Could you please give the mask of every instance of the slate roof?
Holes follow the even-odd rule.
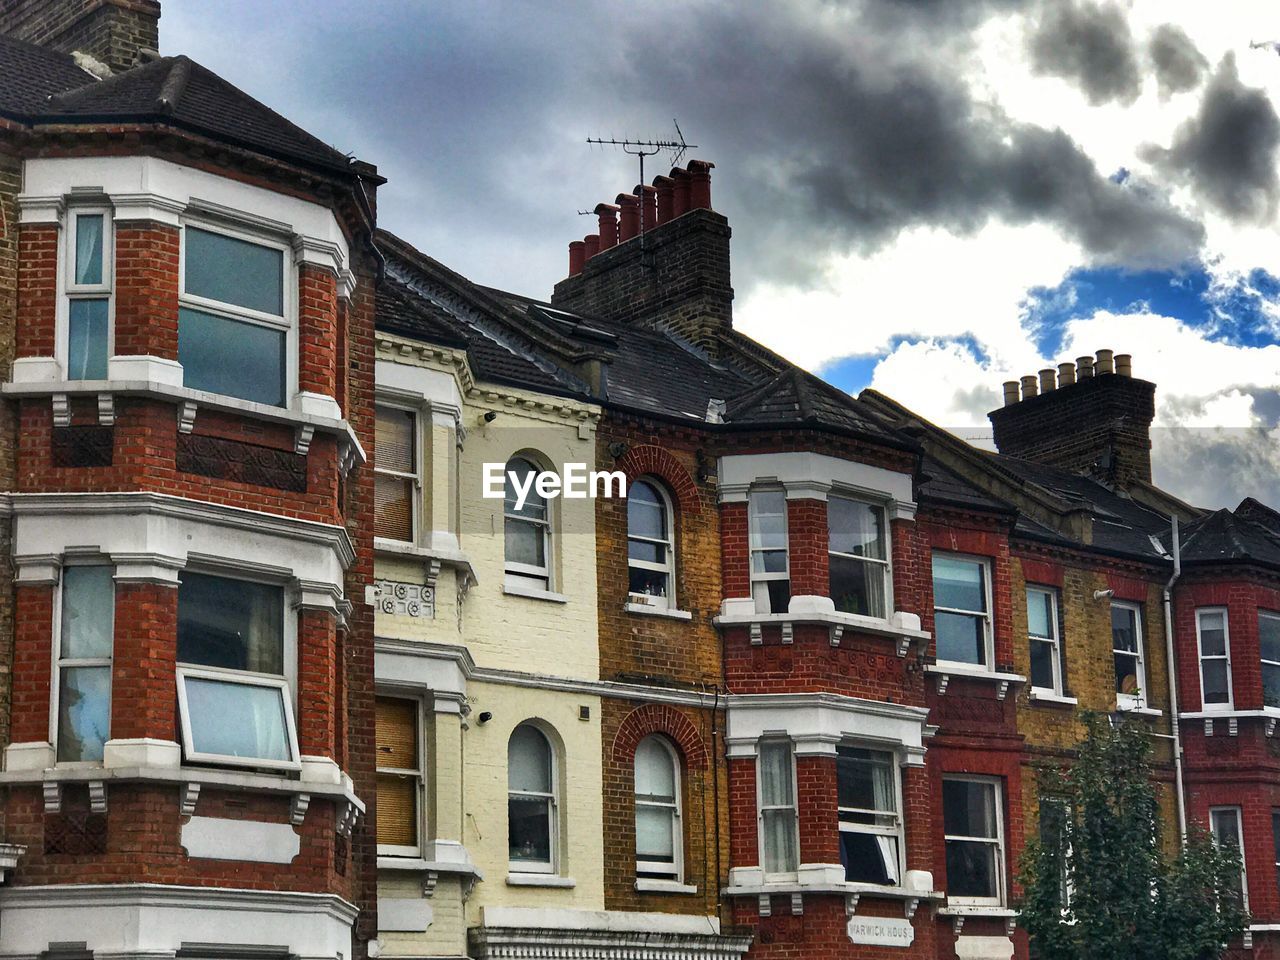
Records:
[[[70,56],[6,37],[0,37],[0,113],[35,126],[54,124],[147,123],[178,128],[332,174],[351,175],[351,158],[310,134],[200,64],[184,56],[158,58],[101,81],[80,68]]]
[[[1280,515],[1249,497],[1234,510],[1220,509],[1187,526],[1183,532],[1181,548],[1183,562],[1187,564],[1221,562],[1255,563],[1280,569]]]

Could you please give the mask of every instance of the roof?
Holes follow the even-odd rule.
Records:
[[[315,137],[205,67],[185,56],[163,57],[101,80],[80,68],[70,56],[7,37],[0,37],[0,112],[34,126],[53,124],[149,123],[178,128],[331,174],[351,175],[351,158]]]
[[[1234,510],[1220,509],[1189,525],[1182,533],[1181,553],[1183,561],[1190,564],[1228,561],[1254,563],[1280,569],[1280,514],[1251,498],[1247,498]]]
[[[780,373],[730,399],[726,408],[725,421],[737,425],[766,426],[786,426],[805,424],[852,432],[900,446],[913,446],[900,434],[892,431],[857,399],[800,368],[789,367]]]

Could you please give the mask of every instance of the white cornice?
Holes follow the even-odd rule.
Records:
[[[598,696],[604,698],[623,699],[707,709],[724,706],[726,697],[722,694],[718,699],[714,693],[702,693],[698,691],[605,681],[583,680],[526,673],[496,668],[476,667],[470,677],[474,682],[499,684]]]
[[[141,884],[65,884],[0,888],[0,904],[7,908],[26,907],[64,908],[71,906],[152,906],[161,905],[256,912],[287,910],[328,916],[348,924],[353,922],[358,913],[356,906],[336,895],[294,892],[264,891],[237,888],[197,887],[145,883]]]
[[[924,740],[934,732],[927,724],[928,708],[870,700],[831,693],[807,692],[802,693],[731,695],[727,698],[726,745],[729,758],[755,757],[760,739],[782,735],[794,742],[797,755],[834,756],[840,743],[868,744],[897,752],[902,762],[910,766],[923,766],[925,749]]]

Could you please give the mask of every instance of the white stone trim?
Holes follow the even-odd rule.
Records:
[[[148,767],[165,767],[177,769],[181,766],[181,747],[177,742],[151,738],[136,738],[132,739],[109,739],[104,745],[103,768]]]
[[[717,700],[713,694],[607,681],[580,680],[541,674],[533,674],[497,668],[477,667],[471,677],[474,681],[595,696],[709,709],[717,707]],[[718,701],[720,708],[724,707],[725,699],[722,695]]]
[[[902,764],[923,767],[926,740],[935,729],[927,725],[928,709],[868,700],[830,693],[774,694],[729,695],[726,699],[726,745],[728,758],[751,758],[757,756],[759,740],[772,736],[785,736],[793,742],[796,756],[835,756],[838,744],[852,742],[894,751]]]
[[[917,508],[913,498],[913,475],[857,462],[809,452],[781,452],[720,457],[718,465],[718,494],[720,502],[745,502],[751,485],[766,482],[782,484],[789,499],[813,499],[825,501],[832,489],[886,504],[888,519],[913,519]]]
[[[437,700],[437,710],[441,712],[460,712],[465,703],[468,681],[475,673],[475,663],[466,647],[429,642],[376,637],[375,642],[375,682],[379,687],[421,690],[429,690]]]
[[[192,816],[180,827],[180,843],[190,858],[285,864],[291,863],[300,851],[300,836],[289,823],[264,822],[215,817]]]

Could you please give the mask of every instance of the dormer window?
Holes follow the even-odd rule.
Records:
[[[286,281],[286,247],[189,224],[183,231],[178,346],[186,387],[273,406],[285,406],[290,380],[291,299]]]
[[[67,245],[66,286],[66,342],[67,380],[101,380],[107,377],[107,362],[111,349],[111,295],[112,291],[111,226],[109,211],[100,208],[84,209],[74,208],[69,220],[70,232]]]

